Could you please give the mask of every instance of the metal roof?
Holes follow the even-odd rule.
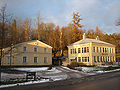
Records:
[[[111,46],[115,46],[115,45],[102,41],[94,39],[86,38],[87,39],[83,39],[72,44],[67,47],[75,45],[90,43],[95,44],[101,44]]]

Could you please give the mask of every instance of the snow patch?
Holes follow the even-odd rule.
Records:
[[[44,71],[48,69],[48,67],[42,67],[38,68],[12,68],[19,71],[26,71],[33,72],[40,71]]]

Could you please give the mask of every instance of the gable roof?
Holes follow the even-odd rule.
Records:
[[[99,40],[87,38],[85,39],[83,39],[72,44],[67,47],[75,45],[90,43],[95,44],[101,44],[111,46],[115,46],[115,45],[105,42]]]
[[[51,46],[44,43],[38,40],[30,40],[32,41],[27,41],[20,43],[19,43],[14,46],[17,46],[27,43],[25,44],[33,42],[38,42],[43,45],[47,47],[52,48]]]

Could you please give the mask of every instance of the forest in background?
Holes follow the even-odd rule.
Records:
[[[96,29],[90,29],[86,30],[81,28],[85,26],[83,25],[81,25],[81,20],[83,20],[79,14],[79,12],[73,12],[73,18],[71,18],[71,22],[66,26],[59,27],[61,26],[57,25],[53,24],[55,23],[46,23],[41,20],[40,15],[37,15],[35,20],[30,19],[32,18],[26,18],[23,22],[23,20],[19,18],[14,18],[13,16],[11,20],[9,19],[10,17],[6,15],[5,9],[3,7],[0,12],[0,47],[4,48],[9,47],[13,44],[14,45],[25,41],[34,40],[39,40],[53,47],[53,54],[54,56],[65,55],[67,54],[67,46],[73,43],[82,39],[83,32],[84,33],[86,33],[86,37],[88,38],[92,38],[95,39],[98,35],[99,37],[99,39],[106,42],[116,45],[116,49],[119,49],[120,47],[120,33],[106,34],[108,33],[102,32],[105,30],[100,30],[98,26],[96,26]]]

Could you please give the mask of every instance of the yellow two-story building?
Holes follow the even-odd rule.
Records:
[[[2,59],[2,66],[44,66],[51,65],[52,63],[52,47],[38,40],[31,40],[33,41],[28,41],[14,45],[10,47],[4,49],[4,55]]]
[[[110,64],[114,64],[116,63],[115,56],[115,45],[105,42],[99,40],[99,39],[98,35],[96,39],[94,39],[86,38],[85,33],[83,36],[83,39],[74,43],[69,46],[68,47],[68,53],[69,65],[72,62],[76,62],[85,64],[86,65],[103,65]]]

